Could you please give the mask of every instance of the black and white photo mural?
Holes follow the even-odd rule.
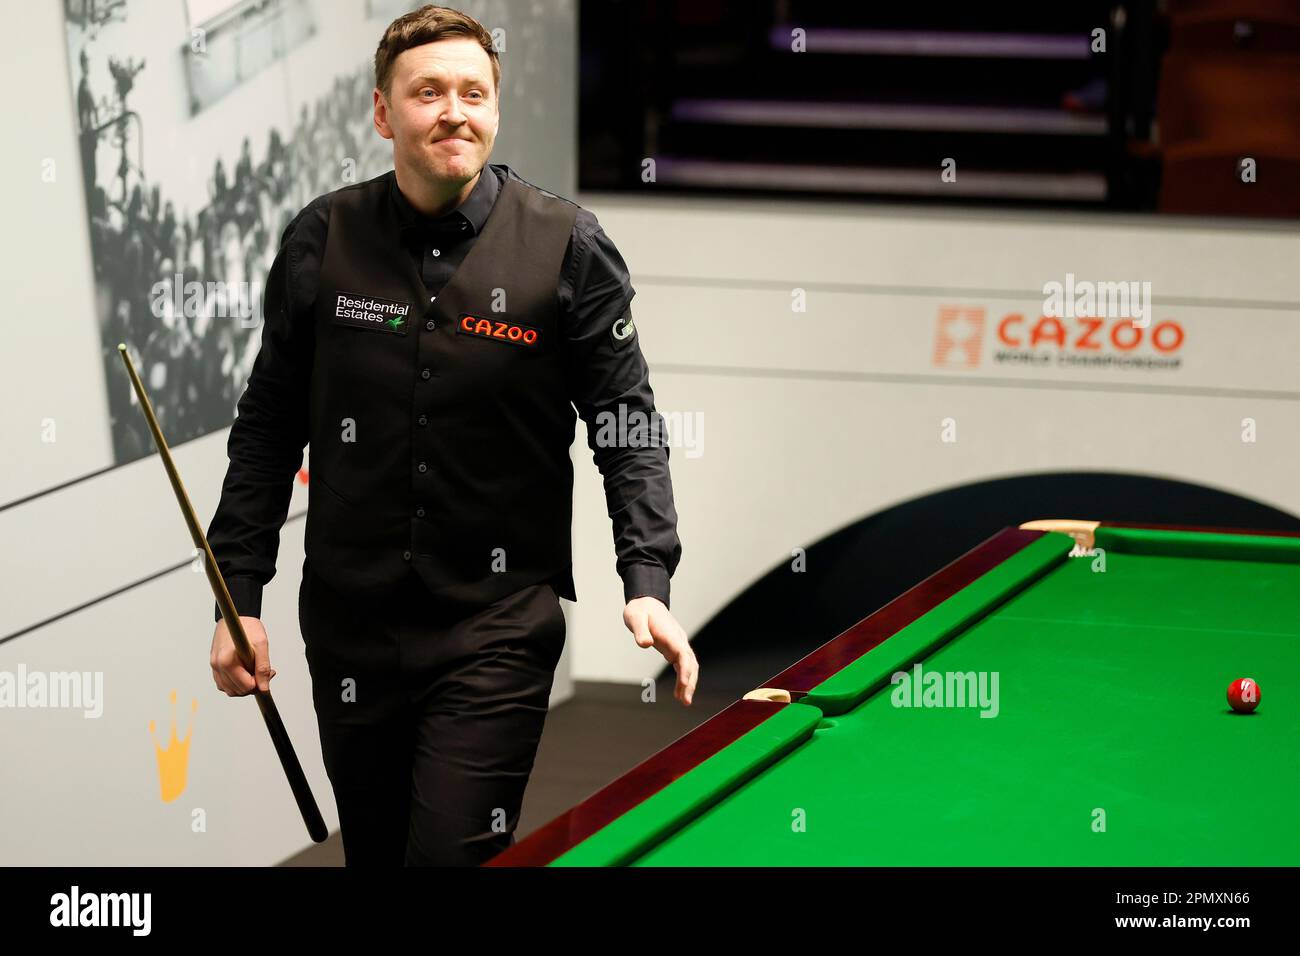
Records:
[[[392,148],[373,128],[373,55],[384,29],[393,19],[423,4],[409,0],[63,0],[71,84],[77,120],[115,464],[124,464],[151,452],[154,446],[115,347],[125,341],[172,447],[230,425],[260,344],[262,291],[282,234],[294,215],[318,195],[383,173],[392,166]],[[527,179],[564,194],[575,181],[575,0],[469,0],[450,4],[479,19],[492,32],[502,59],[502,129],[490,162],[511,164]]]
[[[152,451],[153,443],[115,348],[126,342],[171,446],[229,427],[260,344],[262,290],[283,231],[297,211],[321,193],[380,174],[391,166],[391,146],[372,131],[372,48],[388,21],[419,4],[404,2],[339,3],[326,0],[65,0],[68,52],[76,111],[115,464],[128,463]],[[331,33],[349,38],[346,43],[314,43],[328,17]]]

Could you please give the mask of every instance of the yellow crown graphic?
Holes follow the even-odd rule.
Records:
[[[177,735],[176,709],[177,693],[173,689],[169,696],[171,708],[170,735],[167,748],[163,748],[157,739],[155,721],[150,720],[148,727],[150,735],[153,740],[159,773],[161,796],[162,802],[171,802],[178,798],[186,789],[189,751],[192,734],[192,717],[188,723],[185,737],[182,741]],[[192,699],[191,715],[198,709],[197,699]]]

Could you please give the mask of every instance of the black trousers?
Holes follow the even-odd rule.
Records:
[[[483,609],[447,606],[434,599],[414,573],[394,598],[359,600],[335,591],[306,565],[299,597],[299,614],[325,765],[336,798],[347,865],[478,865],[513,844],[523,797],[543,729],[554,672],[565,642],[565,619],[555,590],[548,584],[531,585]]]

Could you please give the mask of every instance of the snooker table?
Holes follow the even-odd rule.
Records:
[[[1300,786],[1300,533],[1050,520],[1004,529],[810,654],[488,863],[492,866],[965,866],[1300,865],[1300,831],[1295,806]],[[1225,690],[1238,677],[1254,677],[1262,688],[1257,712],[1232,713]]]

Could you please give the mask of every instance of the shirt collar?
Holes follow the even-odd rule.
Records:
[[[500,183],[495,167],[489,164],[484,166],[469,196],[455,209],[440,217],[427,216],[414,208],[398,187],[395,172],[390,170],[390,196],[397,210],[400,229],[404,236],[434,234],[443,235],[460,233],[465,222],[469,225],[464,231],[471,235],[480,233],[500,191]]]

